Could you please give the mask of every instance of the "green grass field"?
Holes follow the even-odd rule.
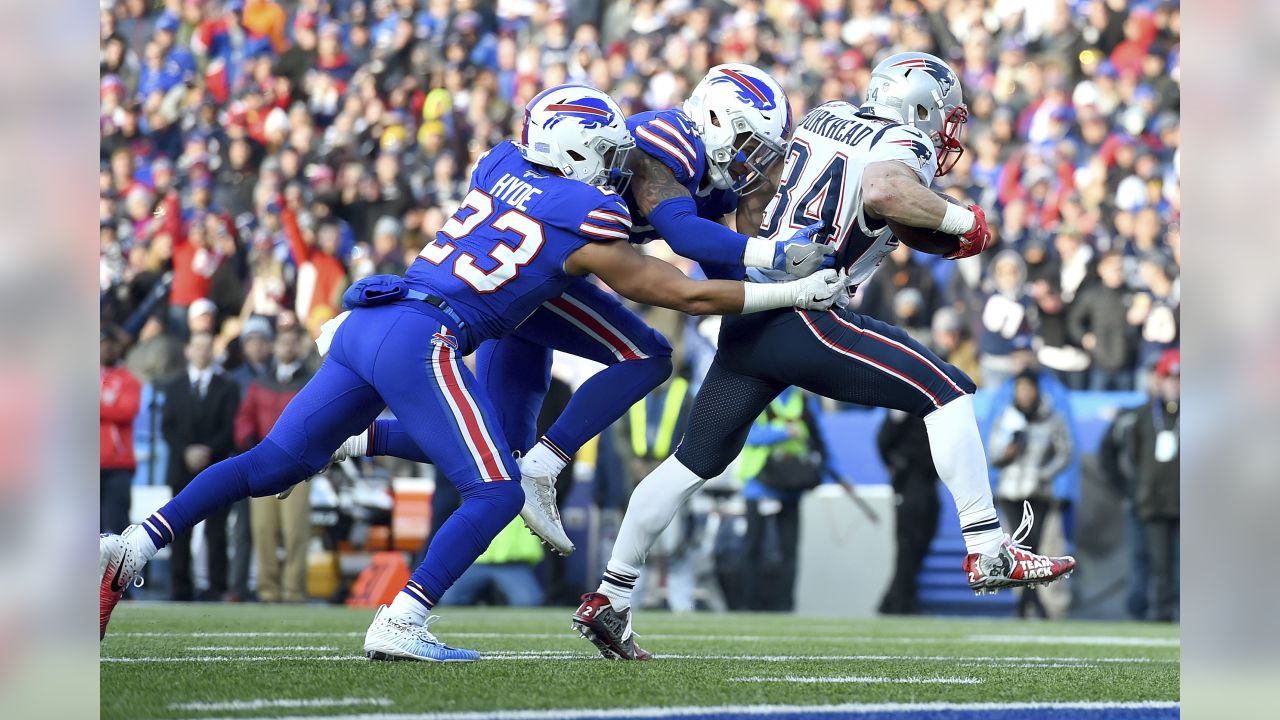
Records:
[[[635,717],[617,709],[717,706],[696,717],[738,717],[755,705],[804,705],[786,717],[829,717],[887,707],[888,716],[967,717],[965,703],[984,703],[993,710],[973,717],[1176,717],[1179,692],[1179,655],[1177,627],[1114,623],[1049,623],[939,618],[831,620],[772,615],[678,615],[645,611],[636,616],[642,642],[658,659],[648,663],[609,662],[597,657],[594,647],[568,628],[570,609],[449,608],[434,629],[449,644],[481,650],[486,659],[474,664],[372,663],[362,657],[362,638],[373,612],[332,607],[125,603],[118,608],[101,648],[102,718],[374,717],[385,713],[406,718],[494,717],[502,710],[545,710],[506,717],[553,718],[601,716],[572,710],[608,709],[610,718]],[[1054,709],[1025,703],[1067,703]],[[902,714],[918,706],[923,715]]]

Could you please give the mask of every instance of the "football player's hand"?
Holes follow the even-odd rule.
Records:
[[[835,302],[839,294],[845,291],[847,278],[845,273],[829,269],[825,269],[800,280],[792,281],[797,290],[794,308],[825,311]]]
[[[818,221],[798,230],[789,238],[775,242],[773,265],[773,269],[781,270],[798,277],[804,277],[823,267],[832,267],[834,259],[828,259],[835,249],[825,245],[825,234],[830,230],[823,221]]]
[[[959,249],[955,252],[945,256],[946,259],[959,259],[973,256],[982,252],[991,243],[991,234],[985,217],[985,213],[979,205],[973,204],[967,208],[974,213],[975,217],[974,227],[960,237]]]

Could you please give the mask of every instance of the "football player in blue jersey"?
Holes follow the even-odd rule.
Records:
[[[739,229],[756,228],[760,211],[773,195],[769,174],[780,158],[790,132],[790,109],[782,87],[764,71],[742,63],[712,67],[681,108],[639,113],[625,120],[637,146],[627,162],[632,179],[621,191],[631,219],[604,210],[589,216],[581,231],[592,237],[643,242],[662,236],[676,253],[699,262],[709,278],[741,278],[744,267],[773,269],[803,278],[827,264],[831,247],[811,240],[823,224],[819,221],[776,240],[740,234],[720,221],[733,218]],[[482,346],[477,353],[477,378],[497,399],[497,419],[511,447],[525,454],[520,463],[526,496],[522,516],[530,528],[558,553],[570,553],[574,546],[562,527],[556,505],[555,478],[582,444],[606,428],[671,374],[671,348],[666,339],[613,297],[582,278],[536,310],[516,331]],[[549,386],[552,349],[591,359],[607,366],[580,386],[555,424],[535,443],[535,420]],[[392,455],[429,463],[397,420],[382,420],[344,444],[334,456],[338,461],[353,455]]]
[[[461,507],[439,528],[422,563],[391,605],[380,608],[365,638],[364,653],[374,660],[471,661],[478,653],[444,645],[431,633],[429,611],[456,579],[519,512],[525,499],[514,458],[500,429],[489,393],[461,362],[483,341],[502,337],[584,275],[593,273],[627,298],[692,313],[739,313],[786,307],[828,307],[844,281],[833,269],[787,283],[761,285],[723,280],[692,281],[669,264],[637,253],[621,230],[631,225],[630,213],[613,188],[626,179],[626,158],[634,143],[618,107],[607,95],[583,86],[559,86],[537,95],[528,106],[522,143],[503,142],[481,158],[472,175],[470,191],[433,243],[424,248],[404,278],[378,275],[354,284],[345,299],[353,308],[329,338],[330,347],[321,369],[291,402],[265,439],[246,453],[208,467],[165,506],[122,534],[100,537],[100,630],[102,634],[123,591],[153,555],[205,517],[243,498],[276,494],[312,475],[329,461],[333,449],[389,406],[411,438],[464,497]],[[600,229],[618,232],[623,238],[601,235]]]

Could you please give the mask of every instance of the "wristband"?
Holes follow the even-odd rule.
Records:
[[[795,281],[779,283],[766,283],[744,282],[744,298],[742,314],[751,313],[794,306],[796,300],[793,286]]]
[[[776,241],[758,237],[752,237],[747,239],[742,259],[743,265],[747,267],[766,268],[773,268],[776,250]]]
[[[976,213],[966,208],[947,201],[947,210],[937,229],[940,232],[952,235],[964,235],[973,227],[976,221]]]

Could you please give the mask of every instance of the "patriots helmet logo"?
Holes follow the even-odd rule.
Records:
[[[745,103],[761,110],[771,110],[777,107],[777,100],[774,93],[766,83],[730,68],[722,68],[717,76],[709,80],[709,85],[729,85],[735,92],[737,97]]]
[[[936,80],[941,88],[943,97],[949,94],[951,90],[957,83],[957,79],[953,72],[944,64],[936,60],[928,58],[910,58],[893,64],[891,67],[899,67],[909,69],[922,69]]]
[[[899,139],[890,141],[890,143],[908,148],[919,158],[922,164],[927,164],[930,160],[933,154],[933,149],[928,146],[922,141],[911,139]]]
[[[543,109],[553,115],[542,125],[545,129],[550,129],[563,120],[570,118],[578,120],[584,129],[595,129],[613,124],[615,118],[614,113],[602,98],[583,97],[579,99],[561,101],[546,105]]]

